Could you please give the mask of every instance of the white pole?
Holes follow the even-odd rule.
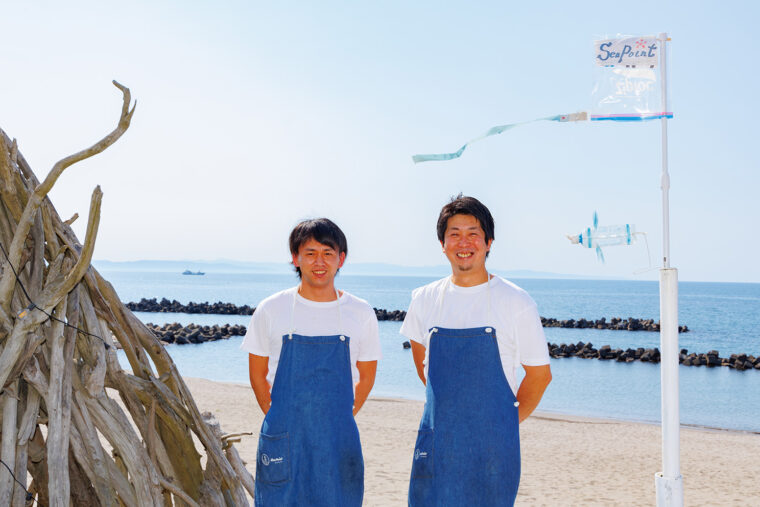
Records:
[[[663,211],[663,266],[660,272],[660,324],[661,354],[661,407],[662,429],[662,453],[663,471],[655,474],[657,507],[683,507],[683,481],[680,472],[680,435],[679,390],[678,305],[678,287],[677,270],[670,267],[669,191],[670,181],[668,170],[667,118],[663,117],[661,121],[662,131],[662,173],[661,180]],[[667,33],[659,33],[662,106],[662,113],[667,112],[667,84],[666,51]]]
[[[679,363],[677,306],[678,306],[677,270],[673,268],[662,268],[660,272],[661,380],[662,455],[662,472],[655,474],[657,507],[683,507],[683,481],[680,472],[680,445],[679,394]]]
[[[663,268],[670,268],[670,238],[669,215],[669,199],[670,179],[668,169],[668,149],[667,126],[667,118],[663,116],[661,120],[662,167],[661,179],[662,199],[663,235]],[[661,108],[663,113],[668,112],[667,89],[667,79],[666,56],[667,48],[666,44],[667,40],[667,33],[661,33],[658,37],[660,48],[661,99]]]

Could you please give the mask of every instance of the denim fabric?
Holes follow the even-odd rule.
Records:
[[[409,506],[480,506],[510,506],[514,504],[520,477],[520,454],[518,410],[515,404],[516,400],[503,372],[494,328],[466,329],[433,328],[429,345],[426,402],[415,447],[409,491]]]
[[[362,505],[364,467],[359,434],[352,412],[354,398],[349,355],[349,336],[331,336],[311,337],[294,334],[284,336],[279,362],[272,391],[272,403],[262,425],[257,456],[255,493],[255,505],[270,507],[299,506],[352,507]]]

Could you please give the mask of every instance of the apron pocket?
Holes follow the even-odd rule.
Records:
[[[419,430],[415,446],[411,477],[414,478],[429,478],[433,477],[433,456],[434,449],[433,443],[434,429]]]
[[[276,435],[268,435],[260,432],[257,457],[256,479],[262,483],[275,484],[286,482],[290,480],[291,472],[291,468],[289,448],[289,437],[288,433]]]

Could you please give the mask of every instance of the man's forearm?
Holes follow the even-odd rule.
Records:
[[[423,384],[426,385],[426,381],[424,369],[425,369],[424,361],[426,353],[426,348],[422,345],[412,340],[411,343],[411,347],[413,358],[414,363],[419,377]]]
[[[268,411],[271,404],[271,395],[270,393],[271,387],[266,379],[268,372],[268,357],[249,354],[249,380],[258,403],[265,415]]]
[[[535,367],[525,366],[526,374],[518,390],[517,394],[519,421],[522,422],[535,410],[552,378],[549,365]]]
[[[356,384],[355,391],[353,414],[355,417],[365,402],[373,386],[374,382],[374,378],[370,380],[369,379],[361,380]]]
[[[260,379],[262,378],[253,379],[252,377],[251,382],[255,396],[260,407],[265,414],[267,413],[271,405],[271,396],[269,383],[266,380],[266,378]]]
[[[359,381],[355,384],[354,393],[354,403],[353,414],[355,417],[366,400],[374,384],[377,366],[377,361],[357,361],[356,365],[359,373]]]

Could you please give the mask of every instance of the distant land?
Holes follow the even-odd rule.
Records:
[[[98,270],[106,271],[176,272],[180,273],[186,270],[197,271],[208,273],[250,273],[289,274],[293,273],[293,267],[288,263],[267,263],[225,260],[154,260],[120,261],[96,260],[92,263]],[[405,266],[381,263],[352,263],[341,270],[342,274],[348,275],[425,276],[445,276],[450,273],[449,265],[423,266]],[[504,270],[494,269],[494,273],[507,278],[571,279],[614,279],[614,277],[599,277],[528,270]]]

